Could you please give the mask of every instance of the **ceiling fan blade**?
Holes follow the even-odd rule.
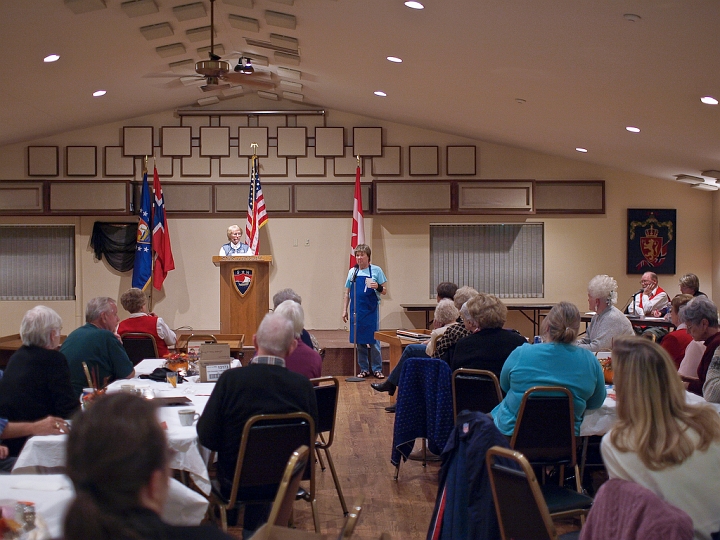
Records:
[[[269,77],[263,76],[251,75],[233,72],[225,74],[221,78],[222,80],[230,82],[234,84],[238,84],[262,88],[274,88],[275,85]]]

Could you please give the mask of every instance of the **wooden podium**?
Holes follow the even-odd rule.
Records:
[[[212,263],[220,268],[220,334],[244,334],[250,342],[264,316],[269,312],[269,266],[272,261],[272,256],[241,256],[235,257],[213,256]]]

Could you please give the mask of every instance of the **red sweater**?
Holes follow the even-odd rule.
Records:
[[[130,332],[140,332],[150,334],[154,336],[159,356],[163,357],[167,354],[169,354],[169,350],[164,340],[159,337],[157,330],[157,323],[158,317],[147,315],[149,316],[133,317],[123,320],[118,327],[118,334],[122,335],[122,334]]]
[[[685,355],[685,351],[692,339],[692,338],[684,328],[669,333],[661,340],[660,344],[670,355],[678,369]]]

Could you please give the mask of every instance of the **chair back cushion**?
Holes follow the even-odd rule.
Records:
[[[515,432],[514,449],[524,454],[531,463],[536,464],[542,463],[555,464],[574,464],[574,421],[572,412],[570,408],[571,401],[567,395],[539,395],[534,393],[524,398],[525,406],[521,407]]]
[[[481,375],[456,374],[453,380],[454,386],[455,411],[459,413],[464,410],[475,412],[490,413],[499,403],[494,380],[487,376]]]

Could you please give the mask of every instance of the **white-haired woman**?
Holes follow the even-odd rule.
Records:
[[[322,376],[322,359],[319,353],[304,343],[301,338],[304,327],[304,312],[302,306],[294,300],[285,300],[276,307],[274,312],[290,320],[293,324],[295,338],[297,342],[297,346],[293,352],[285,358],[286,368],[291,371],[302,374],[309,379]]]
[[[577,345],[594,352],[605,350],[610,350],[614,338],[621,336],[633,336],[634,332],[632,325],[626,316],[614,306],[617,300],[617,281],[607,275],[596,275],[588,284],[588,301],[589,309],[595,313],[584,336],[577,341]]]
[[[611,430],[603,436],[601,448],[603,460],[610,477],[633,481],[649,489],[664,500],[686,512],[692,518],[696,539],[711,539],[711,534],[720,530],[720,499],[717,495],[717,487],[720,483],[720,415],[708,405],[689,404],[681,381],[667,352],[658,345],[642,338],[623,338],[616,341],[613,347],[614,380],[617,397],[617,422]]]
[[[69,365],[65,356],[56,350],[60,344],[61,318],[54,310],[45,306],[35,306],[24,315],[20,328],[20,334],[23,345],[11,357],[0,383],[0,417],[5,418],[12,422],[32,422],[43,419],[49,415],[66,419],[80,406],[71,385]],[[11,456],[18,456],[27,437],[6,440]]]
[[[253,255],[249,248],[248,244],[242,242],[243,231],[238,225],[230,225],[227,230],[227,237],[229,242],[221,246],[219,253],[220,256],[238,256]]]

